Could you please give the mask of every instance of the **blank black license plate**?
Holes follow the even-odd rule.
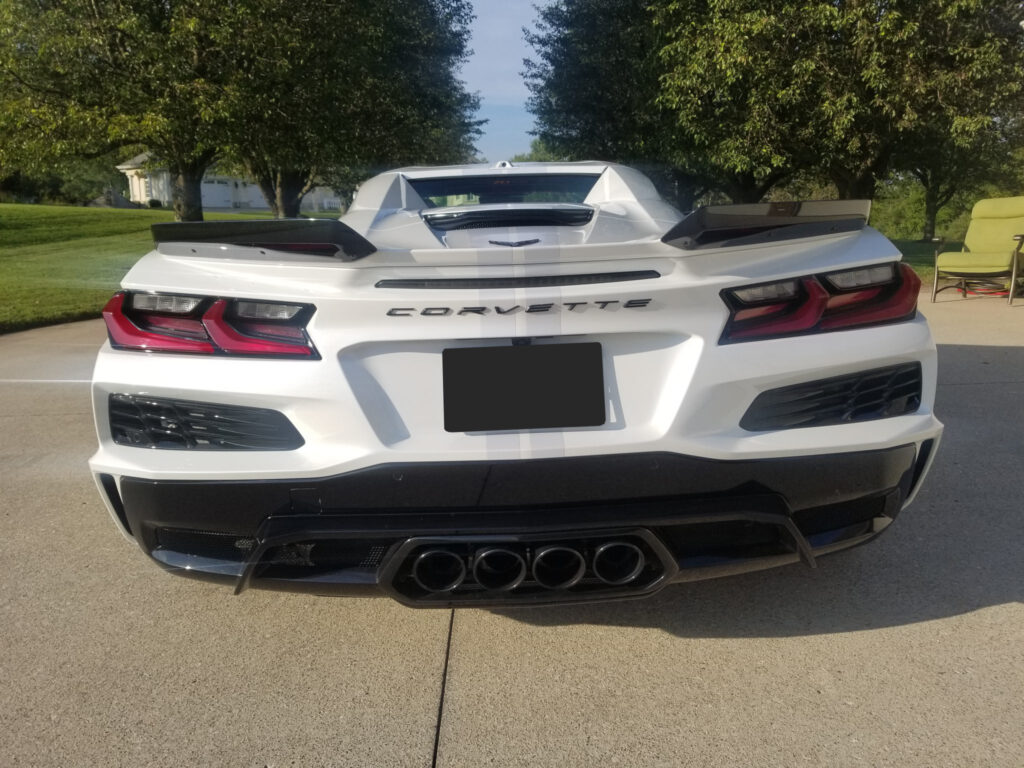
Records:
[[[444,426],[447,432],[538,429],[594,426],[605,424],[605,404],[601,345],[597,342],[472,348],[451,348],[443,350]]]

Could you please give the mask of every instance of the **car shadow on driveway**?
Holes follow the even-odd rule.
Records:
[[[939,346],[939,382],[936,411],[946,428],[935,462],[917,499],[885,534],[868,545],[820,559],[816,571],[799,565],[716,580],[670,586],[650,598],[618,603],[500,610],[495,613],[535,625],[587,624],[652,627],[685,637],[785,637],[875,629],[938,619],[1024,599],[1024,527],[1020,491],[1024,482],[1024,347]]]

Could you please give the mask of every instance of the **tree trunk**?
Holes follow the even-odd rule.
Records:
[[[870,200],[874,197],[878,179],[883,178],[887,174],[890,162],[891,148],[880,149],[874,158],[864,161],[859,167],[851,168],[832,168],[829,174],[837,189],[839,199],[863,199]]]
[[[282,169],[278,173],[278,181],[276,190],[277,200],[277,218],[297,218],[300,213],[302,199],[312,186],[309,180],[311,174],[307,171],[287,171]]]
[[[935,236],[937,214],[940,208],[938,184],[925,185],[925,216],[922,237],[922,241],[931,241]]]
[[[758,203],[763,196],[760,185],[752,174],[742,174],[738,173],[731,175],[724,180],[723,185],[725,192],[733,204],[748,203]]]
[[[670,168],[668,174],[672,189],[672,194],[667,199],[682,212],[688,212],[693,210],[698,199],[708,192],[707,185],[702,185],[697,178],[678,168]]]
[[[274,176],[268,173],[263,173],[257,172],[250,168],[250,172],[254,177],[265,200],[271,209],[271,213],[274,218],[282,218],[279,212],[277,195]]]
[[[302,199],[313,187],[314,172],[310,170],[290,170],[278,168],[259,167],[252,163],[248,163],[247,168],[256,181],[275,218],[299,218]]]
[[[172,181],[172,198],[176,221],[203,221],[202,190],[202,177],[215,159],[215,153],[204,153],[199,157],[186,160],[170,161],[168,167]]]
[[[877,182],[873,172],[869,170],[856,174],[833,173],[831,177],[837,189],[839,199],[847,200],[852,199],[873,199]]]
[[[771,189],[789,176],[789,171],[779,169],[774,171],[766,177],[758,179],[753,173],[733,173],[724,180],[723,187],[725,192],[733,203],[759,203]]]
[[[201,189],[202,178],[206,168],[196,170],[194,167],[185,167],[171,171],[172,177],[172,193],[173,207],[176,221],[203,221],[203,211]]]

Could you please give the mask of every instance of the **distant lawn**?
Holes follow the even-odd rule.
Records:
[[[0,204],[0,333],[63,322],[98,317],[102,307],[116,289],[126,271],[153,246],[149,228],[152,223],[173,221],[173,213],[167,210],[130,210],[34,205]],[[206,217],[222,219],[246,218],[246,214],[218,214]]]
[[[913,240],[894,240],[893,242],[902,253],[904,262],[912,267],[927,287],[933,281],[936,244],[932,243]],[[962,242],[954,241],[946,241],[942,246],[943,251],[959,251],[962,247]]]
[[[0,204],[0,333],[75,320],[98,317],[102,307],[116,289],[126,271],[153,246],[149,228],[152,223],[174,220],[169,210],[131,210],[33,205]],[[927,286],[933,277],[934,244],[898,239],[896,245],[904,255],[904,260],[913,267]],[[261,214],[208,214],[207,219],[237,219]],[[946,243],[945,249],[959,250],[961,243]]]

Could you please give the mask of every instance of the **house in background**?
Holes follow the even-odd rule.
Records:
[[[229,209],[241,209],[269,211],[270,207],[263,196],[258,185],[243,178],[217,174],[215,168],[204,175],[201,188],[203,210]],[[172,206],[172,187],[170,173],[164,168],[147,167],[151,159],[150,153],[143,153],[115,167],[127,177],[129,188],[129,200],[145,206],[152,200],[158,200],[163,208]],[[330,188],[317,186],[303,198],[301,210],[310,212],[321,211],[340,211],[341,200]]]

